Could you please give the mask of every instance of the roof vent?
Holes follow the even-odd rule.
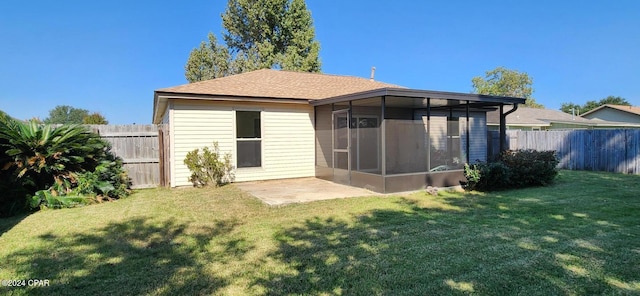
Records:
[[[370,81],[374,81],[375,72],[376,68],[374,65],[371,69]]]

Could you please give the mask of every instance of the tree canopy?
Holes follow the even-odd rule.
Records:
[[[52,124],[83,124],[83,118],[89,114],[89,110],[79,108],[75,108],[67,105],[58,105],[53,109],[49,111],[49,117],[44,120],[45,123]]]
[[[535,99],[531,96],[534,90],[532,86],[533,82],[532,78],[525,72],[520,72],[502,67],[498,67],[493,70],[486,72],[484,77],[478,76],[472,78],[473,93],[488,95],[502,96],[523,98],[527,99],[525,104],[527,107],[540,108],[544,108],[543,105],[536,103]]]
[[[53,109],[49,111],[49,117],[44,120],[44,123],[51,124],[108,124],[106,118],[99,113],[95,112],[90,114],[88,110],[79,108],[75,108],[71,106],[65,105],[58,105]]]
[[[103,125],[109,124],[105,117],[101,114],[97,112],[93,112],[93,113],[86,115],[88,116],[83,117],[83,124]]]
[[[617,96],[609,96],[598,101],[591,100],[586,102],[582,105],[577,104],[569,102],[562,103],[560,110],[566,113],[573,114],[571,113],[579,114],[583,114],[594,109],[606,104],[617,105],[631,106],[631,104],[624,98]]]
[[[189,82],[193,82],[216,78],[264,68],[278,68],[286,70],[310,72],[320,72],[321,65],[319,57],[320,44],[315,38],[315,32],[311,15],[304,0],[228,0],[228,5],[222,16],[224,30],[223,37],[225,44],[220,44],[213,33],[209,33],[207,42],[203,41],[198,48],[192,50],[185,66],[185,76]]]
[[[231,62],[231,57],[227,47],[218,43],[214,33],[209,33],[207,42],[202,41],[199,48],[192,50],[185,66],[185,76],[189,82],[193,82],[216,78],[227,76],[233,73]]]

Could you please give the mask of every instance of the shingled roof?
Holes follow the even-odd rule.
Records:
[[[640,107],[632,106],[621,105],[605,104],[589,111],[580,116],[584,116],[605,108],[610,108],[626,112],[637,115],[640,115]]]
[[[157,123],[161,121],[170,100],[175,99],[227,101],[234,101],[305,104],[330,103],[355,99],[360,96],[364,98],[382,96],[408,97],[414,99],[419,98],[419,104],[423,104],[424,98],[432,98],[441,100],[452,100],[478,103],[482,106],[488,105],[495,106],[499,104],[519,104],[524,103],[524,99],[518,98],[503,97],[410,89],[396,85],[358,77],[264,69],[225,77],[167,88],[157,89],[154,93],[153,122]],[[415,101],[407,100],[411,105]]]
[[[592,120],[569,114],[558,110],[546,109],[524,107],[520,107],[514,112],[506,117],[508,125],[521,125],[544,126],[548,126],[551,122],[562,123],[583,124],[588,125],[593,123]],[[487,112],[487,120],[488,124],[499,124],[499,112],[497,111]]]
[[[267,69],[263,69],[235,75],[156,90],[155,92],[220,96],[250,97],[315,100],[385,88],[403,88],[400,86],[357,77],[286,71]]]
[[[536,127],[551,126],[552,123],[558,123],[596,127],[619,128],[638,128],[640,125],[632,123],[609,121],[594,119],[590,119],[572,115],[558,110],[546,109],[523,107],[519,107],[517,110],[506,117],[507,125],[514,126],[531,126]],[[499,111],[492,111],[487,113],[487,125],[499,125]]]

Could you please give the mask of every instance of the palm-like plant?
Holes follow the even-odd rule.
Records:
[[[45,196],[41,194],[35,194],[40,190],[47,190],[55,196],[68,194],[77,184],[78,173],[93,172],[99,165],[117,160],[109,151],[109,144],[101,139],[97,134],[89,132],[83,126],[75,125],[64,125],[57,127],[32,121],[28,122],[22,122],[11,118],[0,111],[0,178],[12,180],[15,186],[6,186],[23,188],[22,197],[39,196]],[[114,169],[121,170],[121,163],[117,163]]]
[[[6,158],[2,169],[13,171],[18,179],[27,179],[33,181],[35,188],[46,188],[52,185],[58,179],[71,177],[70,173],[94,169],[99,159],[105,155],[105,144],[96,134],[90,133],[82,126],[72,125],[54,128],[50,125],[42,125],[32,121],[27,123],[19,122],[14,120],[0,127],[0,138],[5,149]]]

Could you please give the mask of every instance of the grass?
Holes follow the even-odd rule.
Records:
[[[49,279],[49,287],[0,287],[0,294],[31,295],[97,295],[190,295],[194,294],[267,295],[300,294],[325,295],[341,294],[376,295],[474,294],[483,295],[513,294],[546,295],[640,294],[640,176],[599,173],[562,171],[555,184],[550,187],[490,193],[447,193],[434,197],[419,193],[403,197],[366,197],[325,201],[274,208],[266,206],[232,186],[215,189],[143,190],[126,199],[82,208],[39,212],[26,217],[0,219],[0,279]]]

